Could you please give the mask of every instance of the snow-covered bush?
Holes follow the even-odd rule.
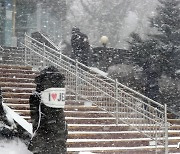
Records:
[[[119,65],[110,66],[108,70],[108,76],[114,79],[116,79],[121,83],[129,87],[142,93],[143,93],[143,88],[142,75],[142,71],[139,67],[135,67],[131,65],[123,64],[117,64]]]

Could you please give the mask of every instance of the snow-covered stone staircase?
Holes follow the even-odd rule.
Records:
[[[93,104],[89,104],[83,101],[75,101],[75,96],[68,92],[67,95],[67,99],[65,107],[65,112],[66,118],[68,125],[68,136],[67,145],[69,154],[74,153],[84,152],[101,153],[106,153],[113,154],[111,153],[124,154],[155,154],[155,146],[149,144],[152,144],[151,139],[139,133],[138,131],[134,130],[126,124],[122,123],[116,125],[115,118],[110,115],[106,112]],[[28,102],[29,96],[35,89],[34,78],[38,72],[32,71],[32,68],[28,66],[6,65],[0,65],[0,86],[2,89],[4,101],[8,106],[23,117],[30,122],[29,110],[29,106]],[[169,131],[169,145],[170,153],[180,153],[180,149],[177,149],[177,143],[180,142],[180,120],[171,118],[172,119],[168,119],[171,124]],[[164,154],[163,147],[158,147],[158,154]],[[143,126],[142,119],[136,119],[139,120],[139,125]],[[130,114],[125,112],[123,114]],[[147,126],[151,128],[151,125]]]

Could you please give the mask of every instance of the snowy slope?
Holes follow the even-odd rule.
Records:
[[[26,145],[18,139],[13,139],[15,140],[1,140],[0,143],[0,153],[3,154],[32,154],[32,153],[28,151]]]

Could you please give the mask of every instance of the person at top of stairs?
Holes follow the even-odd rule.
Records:
[[[88,39],[88,36],[87,35],[82,33],[78,27],[73,27],[72,30],[71,45],[73,50],[72,53],[73,51],[72,57],[73,59],[77,59],[80,63],[82,63],[87,66],[88,66],[89,62],[90,52],[90,47]]]
[[[52,66],[46,68],[40,72],[40,75],[35,78],[35,83],[37,84],[35,93],[31,95],[29,100],[30,106],[30,111],[33,127],[33,133],[34,133],[29,145],[28,149],[34,153],[35,154],[63,154],[67,153],[66,145],[67,135],[67,125],[65,120],[64,111],[63,107],[56,105],[55,107],[53,103],[51,107],[50,103],[54,101],[55,104],[58,101],[62,104],[62,100],[60,101],[60,96],[57,90],[59,89],[63,89],[65,86],[64,82],[65,78],[58,70],[58,69]],[[48,94],[48,95],[46,99],[44,99],[44,95]],[[64,102],[65,98],[63,95],[63,100]],[[53,92],[50,90],[53,89]],[[55,103],[56,98],[57,100]]]

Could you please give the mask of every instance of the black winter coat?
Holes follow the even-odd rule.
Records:
[[[74,31],[76,32],[73,32],[71,39],[71,44],[73,51],[73,57],[71,58],[76,59],[80,62],[86,65],[88,65],[88,59],[90,55],[90,47],[87,35],[84,34],[79,31]]]
[[[66,152],[67,129],[67,126],[65,120],[64,112],[62,108],[51,108],[41,103],[40,93],[36,92],[35,93],[31,95],[29,100],[31,113],[31,117],[33,126],[33,132],[35,132],[35,133],[31,141],[29,146],[29,150],[33,152],[35,154],[65,154]]]

